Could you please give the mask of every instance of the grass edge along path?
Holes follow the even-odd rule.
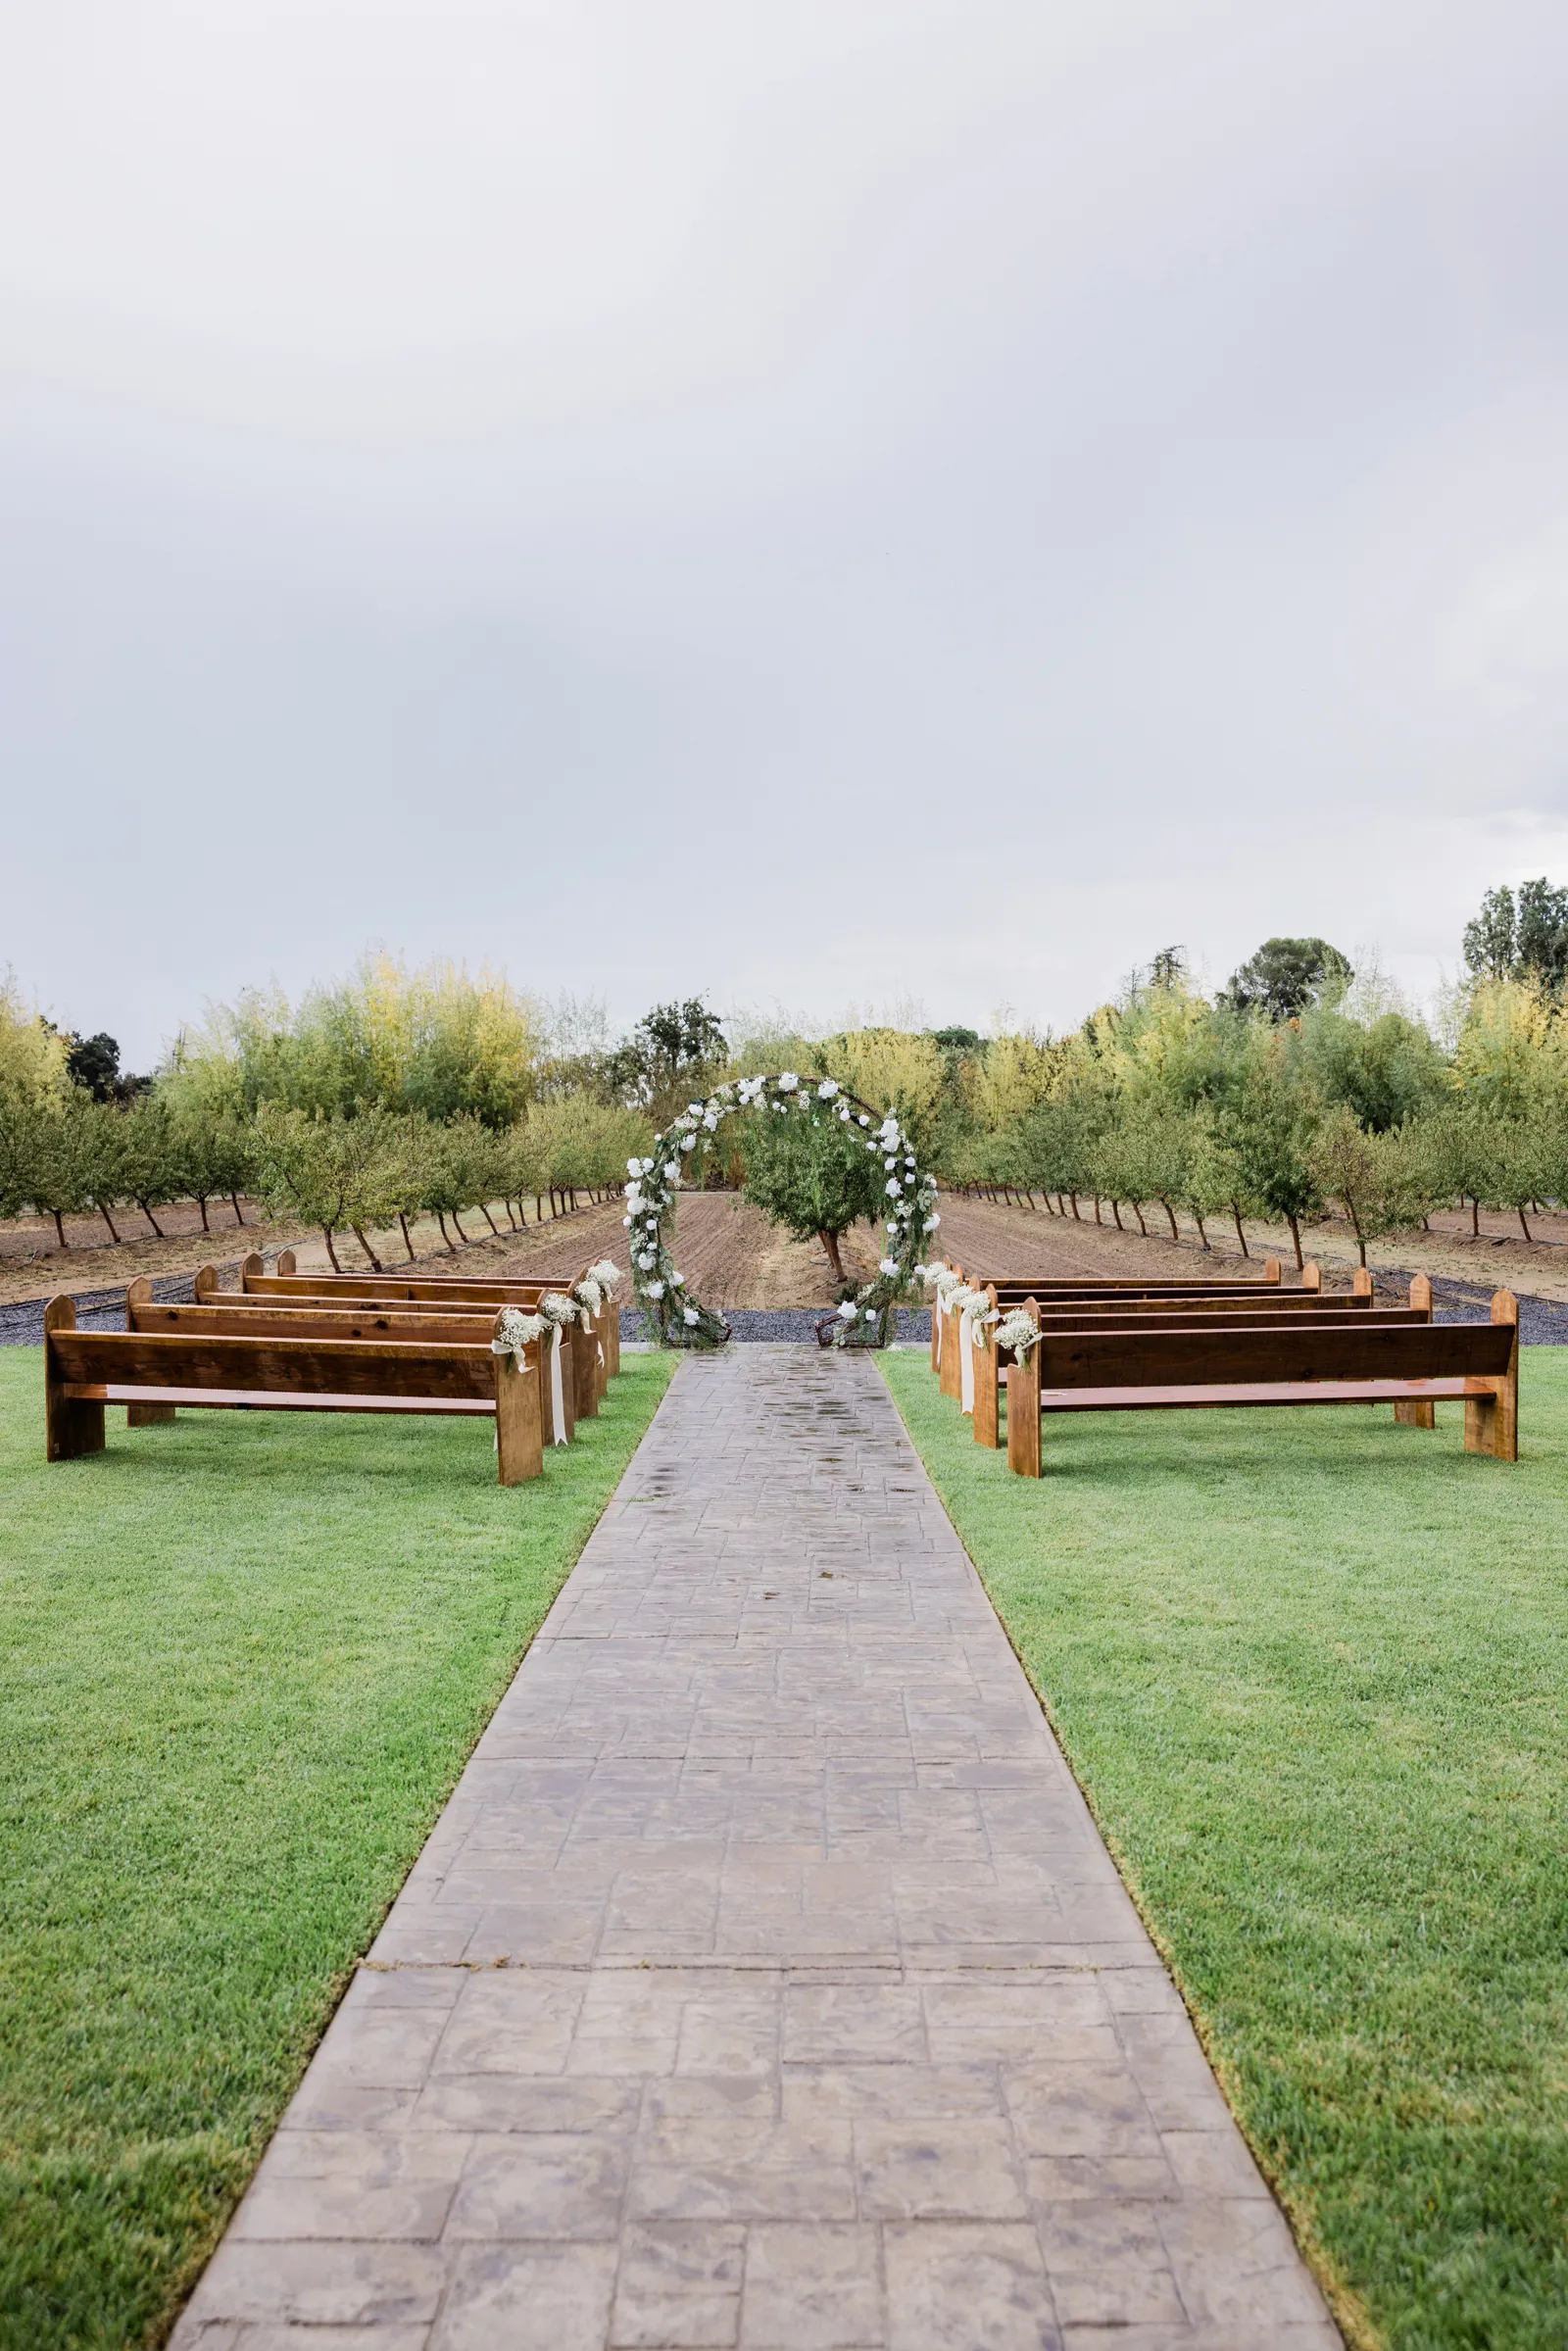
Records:
[[[1563,1860],[1568,1616],[1561,1516],[1568,1457],[1568,1353],[1525,1350],[1518,1467],[1464,1455],[1457,1407],[1441,1406],[1435,1436],[1367,1409],[1091,1415],[1046,1424],[1046,1476],[1026,1482],[981,1447],[915,1351],[880,1358],[890,1390],[1192,2013],[1237,2116],[1353,2344],[1421,2351],[1561,2351],[1568,2299],[1568,1870]]]
[[[679,1358],[628,1353],[602,1409],[530,1484],[500,1488],[488,1423],[204,1412],[134,1433],[112,1411],[106,1451],[74,1464],[43,1463],[41,1348],[0,1351],[0,2347],[14,2351],[160,2342],[236,2203],[335,2006],[660,1402]]]

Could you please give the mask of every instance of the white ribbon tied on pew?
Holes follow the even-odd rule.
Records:
[[[502,1309],[497,1330],[491,1342],[492,1351],[500,1355],[512,1357],[516,1368],[522,1369],[527,1346],[542,1339],[549,1325],[540,1314],[526,1312],[514,1306]],[[499,1452],[499,1429],[495,1441],[495,1448]]]
[[[960,1410],[972,1416],[974,1405],[974,1353],[977,1347],[984,1347],[984,1327],[998,1316],[985,1292],[963,1285],[951,1292],[950,1304],[959,1307],[960,1370]]]
[[[928,1284],[934,1287],[937,1293],[932,1310],[934,1315],[936,1367],[940,1370],[942,1360],[945,1321],[956,1294],[964,1287],[959,1276],[949,1266],[926,1268],[925,1278]]]
[[[580,1318],[584,1310],[570,1298],[560,1293],[548,1293],[540,1299],[540,1312],[546,1323],[553,1326],[554,1334],[550,1356],[553,1437],[557,1446],[566,1444],[562,1357],[566,1328]]]

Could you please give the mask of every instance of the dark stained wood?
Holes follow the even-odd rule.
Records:
[[[68,1394],[69,1371],[57,1349],[75,1330],[75,1300],[65,1295],[48,1300],[43,1315],[46,1428],[46,1459],[53,1462],[74,1459],[105,1448],[104,1400]]]
[[[156,1301],[128,1309],[132,1317],[127,1327],[141,1331],[226,1337],[338,1338],[386,1339],[489,1347],[496,1319],[495,1309],[475,1305],[470,1311],[421,1314],[356,1310],[347,1302],[336,1308],[306,1300],[307,1312],[236,1298],[220,1304],[210,1300],[197,1304]]]
[[[1395,1379],[1175,1385],[1170,1387],[1041,1390],[1041,1413],[1284,1405],[1366,1404],[1406,1398],[1414,1393],[1431,1399],[1491,1399],[1494,1394],[1490,1381],[1460,1375],[1414,1382]]]
[[[566,1280],[487,1282],[433,1279],[407,1280],[394,1276],[342,1276],[313,1274],[302,1276],[254,1275],[246,1277],[243,1296],[269,1299],[304,1297],[334,1300],[419,1301],[532,1302],[546,1291],[565,1291],[571,1286]]]
[[[1513,1341],[1509,1330],[1490,1326],[1388,1325],[1366,1319],[1349,1325],[1319,1329],[1295,1322],[1184,1330],[1060,1332],[1048,1328],[1039,1347],[1042,1389],[1161,1387],[1185,1381],[1195,1384],[1443,1377],[1460,1373],[1505,1373]]]
[[[321,1393],[494,1398],[494,1358],[489,1349],[464,1344],[389,1341],[257,1339],[161,1333],[88,1333],[58,1331],[54,1343],[61,1379],[68,1381],[288,1393]]]
[[[174,1406],[165,1402],[139,1402],[126,1407],[126,1424],[129,1429],[174,1422],[176,1415]],[[133,1278],[127,1287],[125,1329],[130,1330],[139,1326],[136,1319],[139,1312],[152,1310],[154,1305],[151,1279],[144,1275]]]
[[[1435,1408],[1431,1402],[1405,1398],[1394,1404],[1394,1417],[1396,1424],[1419,1428],[1430,1431],[1436,1428]],[[1424,1273],[1415,1273],[1410,1280],[1409,1310],[1431,1321],[1433,1306],[1433,1295],[1431,1280]]]

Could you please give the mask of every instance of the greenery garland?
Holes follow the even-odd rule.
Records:
[[[884,1159],[888,1244],[876,1277],[838,1307],[831,1343],[840,1347],[886,1346],[891,1338],[893,1306],[915,1293],[926,1272],[921,1259],[927,1237],[939,1226],[936,1180],[919,1168],[914,1150],[896,1113],[889,1110],[879,1121],[869,1107],[828,1076],[813,1084],[788,1072],[724,1083],[703,1102],[693,1102],[656,1141],[651,1156],[628,1159],[625,1225],[629,1234],[635,1298],[660,1346],[693,1349],[716,1348],[732,1336],[721,1315],[690,1297],[665,1242],[665,1223],[687,1169],[705,1155],[723,1118],[745,1112],[773,1115],[813,1114],[828,1104],[843,1123],[863,1129],[865,1148]]]

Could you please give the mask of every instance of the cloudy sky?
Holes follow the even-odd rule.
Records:
[[[1568,13],[1558,0],[141,0],[135,9],[58,0],[0,14],[0,957],[64,1024],[115,1030],[139,1065],[208,998],[334,975],[368,944],[503,964],[519,985],[604,997],[616,1022],[676,992],[817,1015],[913,996],[932,1020],[1072,1022],[1156,948],[1180,941],[1216,981],[1269,932],[1317,931],[1430,990],[1487,884],[1568,869]]]

